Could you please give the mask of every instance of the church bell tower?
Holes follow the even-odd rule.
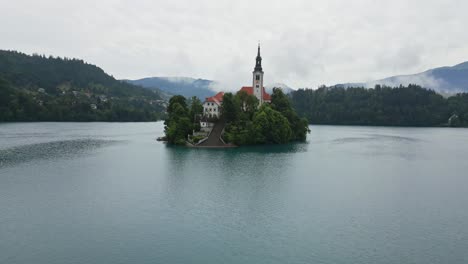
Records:
[[[253,83],[252,90],[253,88],[253,93],[257,98],[259,101],[259,105],[263,104],[264,100],[263,99],[263,82],[264,72],[263,72],[261,63],[262,59],[260,55],[260,43],[258,46],[258,51],[256,59],[256,64],[253,73]]]

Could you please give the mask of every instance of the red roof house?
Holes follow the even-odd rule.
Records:
[[[207,102],[211,102],[215,103],[220,106],[221,106],[223,100],[224,92],[218,92],[217,94],[211,97],[207,97],[205,101]]]

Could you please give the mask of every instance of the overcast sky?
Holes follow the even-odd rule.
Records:
[[[468,0],[462,0],[373,0],[290,0],[286,1],[210,0],[172,0],[168,1],[148,0],[119,1],[101,0],[82,0],[78,1],[56,0],[0,0],[0,48],[32,53],[81,58],[90,63],[98,65],[108,73],[119,79],[134,79],[152,76],[185,76],[218,80],[229,89],[249,84],[255,61],[257,42],[261,41],[265,83],[285,83],[293,87],[315,87],[321,84],[368,81],[398,74],[415,73],[434,67],[452,65],[468,60]]]

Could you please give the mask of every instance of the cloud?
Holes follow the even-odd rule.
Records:
[[[397,87],[401,85],[406,86],[410,84],[417,84],[423,87],[434,89],[438,91],[443,91],[450,92],[446,88],[451,86],[443,80],[436,78],[431,75],[430,71],[415,75],[405,76],[398,76],[380,81],[373,81],[366,84],[367,88],[371,88],[378,84],[384,85],[392,87]]]
[[[219,87],[231,90],[250,84],[258,40],[262,43],[262,52],[266,83],[285,83],[293,87],[315,87],[322,84],[369,81],[389,76],[423,71],[436,66],[453,65],[468,59],[468,35],[465,28],[468,23],[468,2],[463,0],[410,0],[333,0],[323,1],[291,0],[286,2],[277,0],[248,1],[206,0],[152,1],[148,0],[118,1],[17,0],[2,2],[2,15],[0,19],[1,48],[71,57],[78,57],[97,65],[118,78],[139,78],[151,76],[184,76],[219,80]]]

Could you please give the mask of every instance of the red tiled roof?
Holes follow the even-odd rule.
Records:
[[[241,91],[245,91],[247,94],[252,95],[253,95],[253,87],[249,86],[246,86],[242,87],[239,91],[239,92]],[[270,94],[269,94],[265,91],[264,87],[262,88],[263,94],[263,100],[266,101],[271,101],[271,98]]]
[[[205,101],[206,102],[213,102],[219,105],[221,105],[223,101],[224,92],[218,92],[217,94],[211,97],[207,97]],[[253,95],[253,87],[251,86],[244,86],[238,91],[245,91],[247,94],[252,95]],[[263,100],[266,101],[271,101],[271,97],[270,94],[267,93],[264,88],[262,88],[263,92]]]
[[[223,100],[224,92],[218,92],[215,96],[209,97],[207,97],[205,101],[208,102],[213,102],[219,104],[217,105],[221,105],[221,104]]]

